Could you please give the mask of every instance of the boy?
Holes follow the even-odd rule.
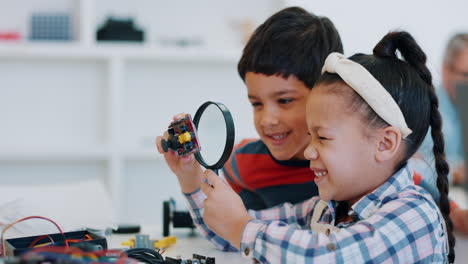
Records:
[[[314,182],[314,174],[309,168],[309,162],[304,157],[304,150],[309,140],[306,123],[305,108],[307,95],[320,75],[325,58],[332,52],[343,52],[340,36],[329,18],[316,16],[299,7],[288,7],[273,15],[257,28],[246,45],[238,65],[238,72],[248,88],[248,96],[254,110],[254,123],[261,140],[244,140],[235,149],[230,159],[223,170],[225,177],[231,186],[241,197],[247,209],[259,210],[272,207],[285,202],[296,203],[307,199],[318,194],[317,188]],[[203,179],[193,175],[201,175],[201,168],[192,155],[180,158],[170,151],[164,155],[169,167],[177,176],[184,175],[184,179],[178,178],[183,192],[187,194],[194,192],[193,186],[199,186]],[[162,137],[158,137],[156,141],[159,152],[163,153],[160,143]]]
[[[248,96],[254,110],[254,123],[261,140],[245,140],[238,145],[223,171],[228,183],[241,197],[247,208],[256,210],[268,208],[285,202],[296,203],[318,194],[313,172],[308,168],[309,163],[304,157],[303,152],[309,140],[306,127],[305,106],[307,95],[318,78],[325,59],[331,52],[343,52],[340,36],[329,18],[316,16],[298,7],[289,7],[273,15],[257,28],[246,45],[238,65],[238,72],[248,88]]]

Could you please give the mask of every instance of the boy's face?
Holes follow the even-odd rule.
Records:
[[[304,159],[304,150],[309,141],[309,137],[307,133],[306,118],[305,114],[307,97],[310,91],[305,84],[292,75],[285,79],[280,76],[267,76],[263,74],[248,72],[245,78],[245,82],[248,89],[248,94],[249,100],[253,106],[255,127],[261,139],[266,145],[271,153],[277,160]]]
[[[311,138],[308,146],[305,151],[305,156],[310,162],[310,168],[316,173],[315,182],[318,186],[320,198],[326,201],[334,200],[341,201],[348,201],[352,204],[368,193],[375,189],[377,182],[380,178],[375,176],[374,150],[376,145],[369,131],[365,127],[359,112],[353,112],[349,110],[349,105],[343,96],[327,92],[321,84],[312,89],[308,99],[307,108],[307,124]]]

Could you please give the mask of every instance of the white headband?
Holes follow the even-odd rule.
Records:
[[[329,54],[322,69],[322,72],[336,73],[367,102],[370,107],[384,120],[389,124],[399,129],[402,134],[402,137],[405,138],[413,132],[411,130],[407,125],[404,117],[398,105],[390,94],[362,65],[348,59],[342,54],[334,52],[334,53]]]

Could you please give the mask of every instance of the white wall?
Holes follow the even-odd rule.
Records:
[[[287,0],[287,5],[299,5],[318,15],[329,17],[333,22],[339,31],[344,45],[345,54],[349,56],[355,53],[371,53],[374,46],[389,30],[405,30],[411,33],[422,47],[428,57],[428,64],[433,74],[435,85],[440,81],[440,65],[447,40],[456,31],[468,31],[468,0],[451,0],[447,1],[435,0],[403,0],[381,1],[365,0],[343,1],[333,0],[321,1],[299,0]]]

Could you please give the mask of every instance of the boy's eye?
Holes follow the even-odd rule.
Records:
[[[328,138],[320,136],[319,135],[319,140],[327,140]]]
[[[261,106],[261,103],[257,102],[251,102],[251,104],[254,108],[255,107]]]
[[[286,99],[280,99],[277,101],[281,104],[287,104],[293,101],[293,99],[288,98]]]

